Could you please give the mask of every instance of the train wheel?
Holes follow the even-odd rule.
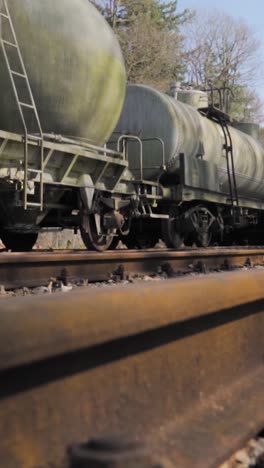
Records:
[[[89,215],[85,221],[85,226],[80,226],[80,231],[82,239],[87,249],[102,252],[108,250],[114,250],[119,242],[119,237],[110,232],[105,230],[102,225],[100,217],[100,229],[102,234],[98,235],[96,223],[95,215]]]
[[[197,247],[201,247],[205,248],[209,246],[211,244],[212,238],[212,233],[210,232],[205,232],[197,235],[196,243]]]
[[[205,248],[209,246],[212,240],[212,227],[215,221],[215,217],[207,207],[199,205],[191,210],[190,214],[190,218],[192,222],[195,232],[195,240],[197,247],[201,247]]]
[[[37,240],[38,234],[36,233],[19,233],[9,232],[5,230],[1,230],[3,231],[0,231],[0,237],[3,243],[8,250],[11,250],[16,252],[23,251],[28,251],[32,250],[33,247]]]
[[[177,222],[175,218],[170,217],[169,219],[162,220],[162,238],[168,248],[180,249],[180,248],[184,247],[184,237],[183,233],[180,232]]]

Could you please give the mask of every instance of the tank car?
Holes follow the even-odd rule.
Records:
[[[256,231],[262,239],[264,205],[263,201],[264,151],[254,134],[256,129],[249,125],[232,123],[227,115],[208,103],[206,95],[200,92],[177,92],[177,98],[143,85],[128,85],[124,104],[126,83],[125,68],[120,48],[116,38],[104,19],[88,0],[25,0],[0,0],[0,82],[0,238],[9,250],[27,250],[32,248],[40,231],[69,228],[80,231],[87,248],[101,251],[115,247],[120,239],[129,247],[153,247],[161,237],[168,247],[178,248],[184,245],[208,246],[211,242],[236,241]]]
[[[119,118],[125,96],[126,76],[122,54],[117,39],[104,19],[88,0],[25,0],[0,0],[0,83],[0,237],[8,249],[23,250],[32,248],[39,232],[46,229],[81,228],[82,236],[88,248],[104,249],[111,246],[116,240],[115,233],[121,222],[118,216],[121,208],[128,203],[127,198],[131,191],[130,174],[127,170],[128,164],[122,154],[109,150],[104,146]]]
[[[207,246],[213,242],[243,242],[250,238],[256,243],[256,235],[261,243],[263,227],[264,190],[263,186],[264,172],[264,148],[256,138],[257,126],[231,122],[228,115],[213,105],[208,105],[207,94],[199,91],[178,91],[176,95],[165,94],[148,86],[140,85],[128,85],[126,99],[120,120],[115,130],[116,134],[127,133],[126,141],[129,165],[135,180],[145,180],[145,187],[152,187],[149,191],[145,188],[145,194],[129,235],[122,240],[129,246],[138,245],[154,245],[158,238],[162,238],[168,247],[179,248],[185,245]],[[154,183],[159,185],[158,198],[153,193]]]

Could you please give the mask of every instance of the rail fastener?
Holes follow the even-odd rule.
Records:
[[[138,275],[147,275],[154,274],[160,270],[165,272],[170,277],[179,272],[197,272],[206,273],[212,269],[231,270],[236,267],[251,267],[255,265],[264,265],[264,248],[234,248],[191,249],[180,251],[156,249],[139,251],[117,250],[103,253],[84,251],[56,251],[52,252],[36,251],[25,253],[0,253],[0,284],[7,289],[12,289],[24,287],[36,287],[48,284],[51,277],[74,282],[85,278],[91,282],[108,280],[113,276],[123,279],[127,276]]]

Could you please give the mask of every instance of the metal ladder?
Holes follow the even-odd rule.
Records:
[[[223,133],[225,142],[223,146],[226,156],[227,169],[228,177],[229,188],[231,203],[233,210],[233,214],[234,222],[239,206],[239,200],[237,188],[235,169],[234,162],[233,147],[231,134],[226,121],[220,117],[219,120]]]
[[[237,187],[236,178],[234,159],[232,138],[228,124],[230,121],[228,114],[225,113],[219,109],[212,106],[205,108],[199,109],[199,112],[220,125],[223,133],[224,138],[224,142],[223,147],[225,154],[227,169],[229,192],[232,209],[233,223],[239,222],[239,199]]]
[[[4,57],[8,71],[17,105],[24,130],[24,170],[23,205],[25,210],[29,207],[38,207],[43,212],[44,185],[43,181],[44,159],[44,142],[43,133],[40,121],[35,102],[30,84],[21,52],[17,39],[14,27],[8,6],[6,0],[0,0],[2,7],[2,9],[0,4],[0,20],[1,18],[0,31],[1,36],[0,39]],[[39,175],[39,201],[34,203],[28,200],[27,184],[29,174]],[[37,142],[39,150],[39,169],[28,168],[28,157],[29,153],[28,148],[29,144],[29,140],[33,140]],[[38,136],[29,134],[27,124],[27,119],[25,113],[26,109],[31,111],[33,113],[36,125],[36,129],[38,129]],[[25,102],[20,99],[19,92],[15,79],[17,78],[22,80],[26,83],[26,88],[29,99],[29,102]],[[11,68],[9,53],[11,49],[16,51],[16,57],[19,69],[15,70]],[[3,21],[8,22],[12,38],[10,42],[4,38],[3,25]]]

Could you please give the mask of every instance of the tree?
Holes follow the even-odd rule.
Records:
[[[138,16],[145,15],[151,18],[155,23],[161,27],[165,27],[171,30],[177,29],[180,24],[185,22],[191,12],[187,9],[180,13],[177,12],[177,6],[178,0],[169,1],[165,2],[160,0],[90,0],[97,7],[113,28],[115,28],[121,25],[128,24],[135,20]]]
[[[161,88],[168,84],[168,81],[178,79],[183,76],[182,57],[181,57],[183,46],[182,41],[182,37],[179,30],[180,25],[187,21],[190,17],[190,13],[187,9],[178,14],[177,4],[177,0],[172,1],[150,0],[93,0],[94,3],[113,28],[119,39],[124,55],[128,78],[129,82],[142,82],[151,84]]]
[[[259,100],[253,90],[253,86],[256,85],[260,70],[259,47],[260,45],[250,28],[241,19],[235,19],[225,14],[217,12],[207,15],[196,15],[193,19],[191,23],[186,26],[184,31],[186,39],[185,44],[186,49],[185,61],[187,81],[192,82],[196,88],[203,87],[207,88],[210,82],[217,87],[228,87],[232,89],[236,101],[233,105],[232,110],[237,115],[241,114],[243,105],[245,102],[259,113],[260,105]]]
[[[263,122],[264,118],[263,107],[263,103],[260,97],[255,90],[250,88],[246,86],[236,86],[234,90],[235,99],[232,104],[232,117],[239,121],[248,121],[258,123]]]

